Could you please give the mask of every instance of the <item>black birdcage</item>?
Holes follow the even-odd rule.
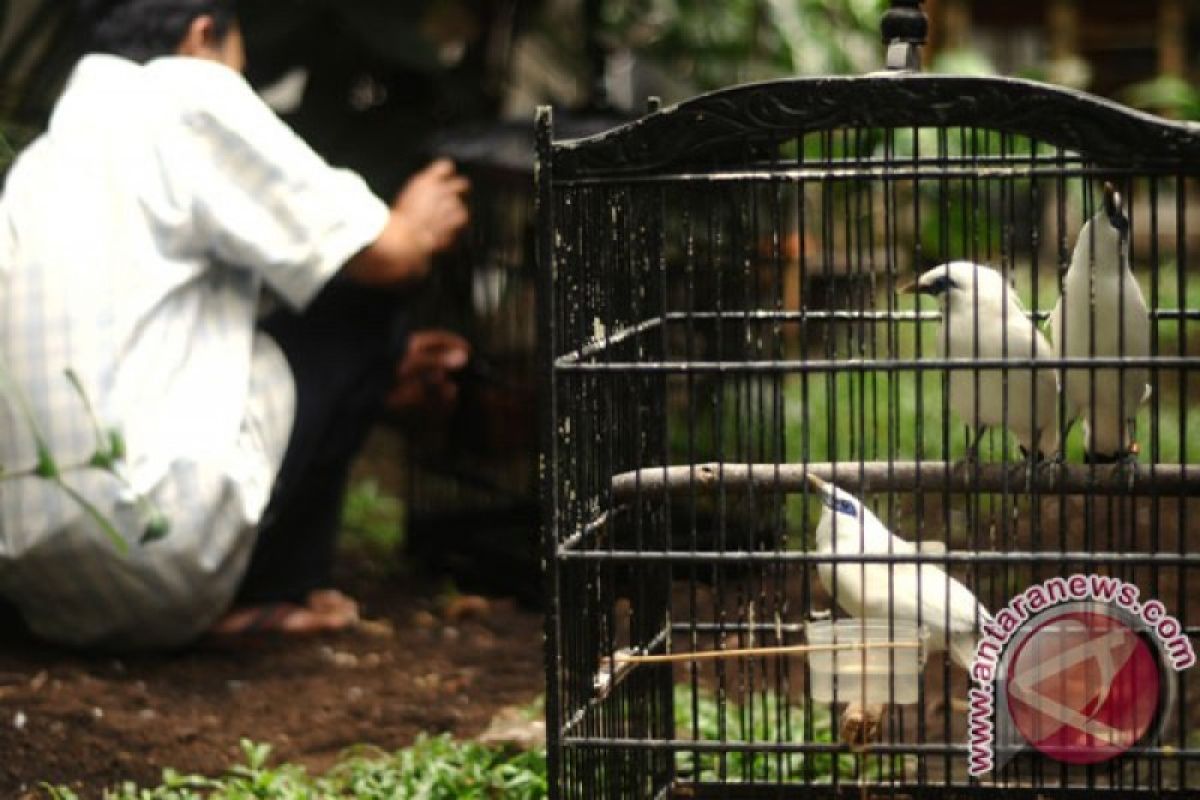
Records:
[[[1021,80],[916,74],[912,69],[925,24],[915,2],[884,17],[890,71],[862,77],[800,79],[741,86],[698,97],[589,139],[557,139],[549,111],[540,115],[537,165],[544,394],[543,544],[547,575],[547,715],[552,797],[1193,796],[1200,791],[1200,700],[1187,672],[1200,606],[1187,585],[1200,563],[1187,534],[1197,524],[1200,448],[1191,407],[1198,401],[1200,286],[1192,273],[1200,222],[1192,208],[1200,175],[1200,127],[1161,120],[1079,92]],[[923,302],[900,290],[919,277],[918,295],[965,290],[970,306]],[[955,649],[963,670],[937,647],[935,628],[981,648]],[[868,517],[898,536],[881,549],[867,543]],[[958,260],[991,268],[964,272],[936,267]],[[1137,284],[1148,309],[1141,313],[1125,282]],[[974,776],[981,753],[993,756],[992,768]],[[1100,446],[1111,416],[1116,447]],[[1129,380],[1151,390],[1125,400]],[[1096,277],[1113,258],[1115,283]],[[830,519],[833,546],[818,543]],[[1085,280],[1068,279],[1074,260]]]

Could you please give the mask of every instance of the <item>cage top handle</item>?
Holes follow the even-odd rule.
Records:
[[[921,7],[923,0],[892,0],[890,8],[884,13],[881,22],[882,39],[886,47],[885,65],[888,70],[899,70],[917,71],[920,67],[920,46],[926,43],[929,25],[927,16]]]

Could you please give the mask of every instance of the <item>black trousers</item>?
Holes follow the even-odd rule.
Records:
[[[330,586],[336,539],[350,467],[380,410],[407,340],[398,298],[389,292],[365,288],[334,278],[301,314],[280,308],[266,317],[259,326],[279,344],[292,370],[296,387],[296,414],[290,440],[237,599],[241,603],[302,601],[310,590]]]

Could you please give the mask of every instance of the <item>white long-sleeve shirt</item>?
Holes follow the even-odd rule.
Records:
[[[144,522],[129,491],[111,476],[93,471],[71,473],[67,479],[130,539],[130,552],[123,555],[61,489],[34,477],[0,482],[0,593],[17,604],[36,633],[65,643],[160,647],[185,642],[203,631],[227,608],[247,563],[257,523],[283,456],[294,413],[294,387],[286,361],[272,341],[255,330],[255,310],[264,283],[294,308],[302,308],[352,255],[379,236],[389,211],[355,174],[330,167],[267,108],[239,74],[220,64],[188,57],[158,58],[143,66],[112,56],[88,55],[79,62],[53,114],[48,130],[22,153],[9,173],[0,203],[0,365],[30,401],[36,420],[59,464],[85,461],[96,447],[92,424],[63,371],[77,372],[102,424],[121,430],[128,445],[124,471],[135,490],[153,498],[171,523],[167,538],[145,546],[137,544]],[[0,399],[0,465],[11,472],[36,463],[34,438],[11,398]]]

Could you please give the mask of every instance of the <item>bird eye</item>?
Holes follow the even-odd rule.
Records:
[[[857,516],[857,509],[855,505],[850,499],[840,498],[835,501],[835,511],[838,513],[844,514],[852,516]]]

